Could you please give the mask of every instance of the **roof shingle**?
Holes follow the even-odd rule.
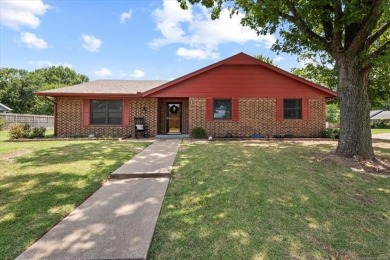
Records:
[[[54,96],[68,94],[114,94],[118,95],[121,94],[125,95],[130,94],[136,94],[140,92],[144,92],[150,90],[167,82],[163,80],[96,80],[76,85],[55,89],[43,91],[36,93],[39,95],[49,96],[53,95]]]

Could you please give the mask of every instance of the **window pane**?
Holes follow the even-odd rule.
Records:
[[[285,99],[284,102],[284,119],[301,119],[302,117],[302,100],[300,99]]]
[[[122,123],[122,101],[120,100],[91,100],[91,124],[100,125],[121,125]]]
[[[94,112],[104,112],[106,109],[106,101],[92,100],[91,103],[91,111]]]
[[[109,112],[121,112],[122,110],[122,101],[107,101],[108,105],[108,108]]]
[[[91,124],[97,124],[101,125],[102,124],[106,124],[106,113],[104,112],[92,112],[91,120]]]
[[[121,112],[117,113],[119,112],[109,112],[108,115],[108,124],[111,125],[121,125],[122,123],[122,114]]]
[[[214,100],[214,119],[231,119],[231,100]]]

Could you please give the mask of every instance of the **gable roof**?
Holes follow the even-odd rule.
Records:
[[[370,113],[370,118],[382,112],[384,110],[371,110]]]
[[[247,64],[260,65],[285,76],[294,80],[321,91],[328,97],[332,98],[337,96],[337,93],[320,85],[317,84],[302,78],[269,64],[259,60],[242,52],[237,54],[218,62],[205,67],[176,79],[165,83],[165,84],[158,86],[143,93],[142,97],[147,97],[151,95],[164,90],[184,81],[216,68],[223,65],[234,64]]]
[[[76,85],[55,89],[37,92],[36,95],[47,96],[90,96],[90,94],[96,95],[109,96],[125,97],[126,96],[141,96],[141,93],[145,92],[167,82],[162,80],[96,80]]]
[[[0,109],[3,110],[11,111],[14,110],[5,105],[1,103],[0,102],[0,107],[4,109]]]
[[[389,120],[390,118],[390,111],[383,111],[381,110],[380,112],[370,117],[371,120]]]

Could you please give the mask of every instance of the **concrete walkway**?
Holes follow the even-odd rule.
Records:
[[[372,135],[372,138],[375,139],[390,140],[390,133],[381,133],[383,134],[378,134]]]
[[[151,174],[149,176],[155,176],[159,174],[169,175],[178,149],[180,144],[180,140],[158,140],[120,168],[119,174],[129,174],[127,175],[117,175],[123,178],[127,176],[131,178],[120,180],[113,179],[107,182],[82,204],[18,257],[15,259],[146,259],[158,217],[170,178],[132,178],[138,174]]]
[[[164,140],[158,139],[151,145],[142,151],[129,161],[116,170],[111,174],[111,178],[120,179],[128,178],[132,178],[169,177],[171,172],[174,161],[181,142],[181,139],[170,139]]]

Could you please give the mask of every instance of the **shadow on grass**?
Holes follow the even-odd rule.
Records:
[[[0,237],[0,259],[12,259],[20,253],[33,241],[54,225],[101,186],[102,182],[109,177],[110,173],[136,154],[140,148],[147,145],[141,143],[135,144],[103,141],[95,142],[69,143],[65,145],[46,148],[35,151],[26,156],[15,158],[14,165],[9,166],[8,172],[13,174],[3,175],[0,184]]]
[[[199,144],[193,143],[185,144],[176,161],[175,173],[169,187],[154,237],[150,254],[150,259],[180,259],[195,258],[204,259],[229,258],[236,259],[267,258],[275,259],[296,258],[357,258],[362,257],[385,258],[390,256],[387,233],[390,229],[389,196],[383,190],[390,191],[389,183],[383,178],[365,178],[364,174],[352,172],[349,168],[317,160],[312,156],[320,150],[327,151],[334,148],[334,144],[323,144],[309,145],[305,143],[257,143],[221,142],[219,143]]]

